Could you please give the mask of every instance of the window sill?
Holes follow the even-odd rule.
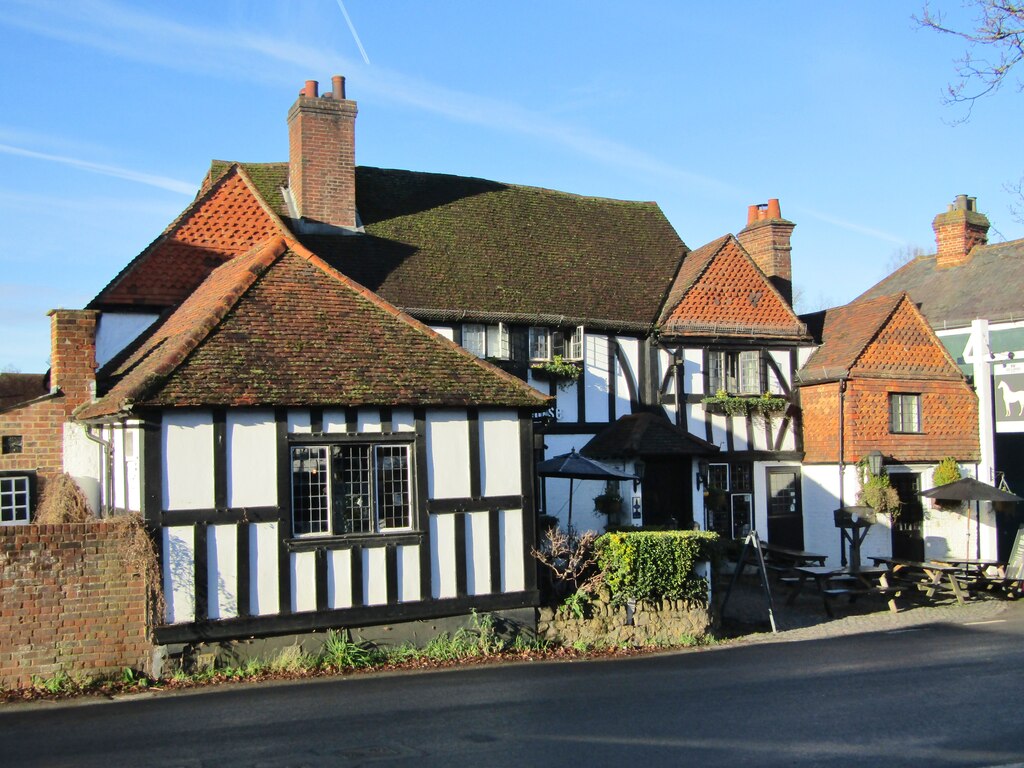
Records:
[[[390,533],[364,534],[347,534],[327,536],[294,537],[284,540],[288,551],[297,552],[315,551],[320,549],[331,550],[350,549],[356,547],[372,548],[391,545],[404,546],[422,544],[424,539],[424,534],[420,531],[397,531]]]

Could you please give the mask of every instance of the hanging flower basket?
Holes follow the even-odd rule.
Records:
[[[561,387],[567,386],[579,379],[582,372],[582,367],[576,363],[565,361],[562,356],[556,355],[552,360],[544,363],[532,365],[530,369],[535,379],[556,382]]]
[[[789,402],[787,398],[765,394],[756,397],[731,395],[724,391],[719,390],[715,395],[706,397],[701,401],[707,411],[714,414],[745,417],[748,415],[766,417],[783,414],[788,410]]]

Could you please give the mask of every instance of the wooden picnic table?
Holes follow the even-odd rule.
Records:
[[[796,566],[791,568],[793,575],[782,579],[792,585],[785,604],[792,606],[808,582],[813,582],[822,598],[825,611],[829,618],[835,617],[829,600],[842,595],[848,595],[852,603],[858,596],[873,594],[889,594],[898,591],[883,580],[889,569],[879,567],[852,569],[848,567]],[[897,611],[894,601],[890,599],[889,606],[893,612]]]
[[[961,588],[973,592],[983,591],[993,593],[999,593],[1007,597],[1015,597],[1024,586],[1024,579],[1008,577],[1007,572],[1007,563],[1001,561],[973,558],[955,558],[944,557],[936,558],[936,562],[947,564],[960,569],[960,574],[956,577],[961,583]]]
[[[762,542],[761,546],[767,560],[771,561],[780,565],[797,566],[817,566],[824,567],[827,557],[826,555],[788,548],[772,544],[768,542]]]
[[[884,579],[889,587],[899,584],[915,587],[929,599],[933,598],[937,592],[945,590],[944,582],[949,584],[949,589],[960,605],[965,601],[959,578],[962,572],[957,566],[934,562],[925,562],[883,557],[870,557],[876,565],[887,565],[888,571]]]

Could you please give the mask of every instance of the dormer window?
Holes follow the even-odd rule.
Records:
[[[584,360],[584,330],[582,325],[575,327],[571,333],[566,331],[560,330],[551,331],[543,327],[530,327],[529,332],[529,348],[531,361],[549,361],[555,356],[561,356],[564,360],[576,362]]]
[[[713,394],[722,391],[738,395],[760,395],[763,390],[761,353],[757,350],[731,351],[720,350],[707,352],[707,392]]]
[[[505,360],[510,359],[510,346],[508,326],[503,323],[492,325],[469,323],[462,326],[462,346],[468,351],[481,358],[488,358]]]
[[[551,359],[551,335],[549,329],[542,327],[529,327],[529,356],[531,361],[545,361]]]

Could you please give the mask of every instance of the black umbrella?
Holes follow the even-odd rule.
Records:
[[[921,492],[921,496],[940,500],[963,501],[1019,502],[1024,499],[1014,494],[972,478],[968,477]],[[978,510],[977,519],[976,555],[980,560],[980,510]],[[970,508],[968,507],[967,518],[968,534],[967,538],[968,556],[970,549]]]
[[[963,501],[979,501],[1018,502],[1024,500],[1016,495],[982,482],[973,478],[968,477],[921,492],[920,496],[942,500]]]
[[[615,480],[634,480],[639,478],[634,474],[625,472],[600,462],[581,455],[573,449],[570,453],[557,456],[538,463],[537,468],[538,475],[544,477],[558,477],[570,479],[570,488],[567,526],[571,528],[573,491],[573,479]]]

